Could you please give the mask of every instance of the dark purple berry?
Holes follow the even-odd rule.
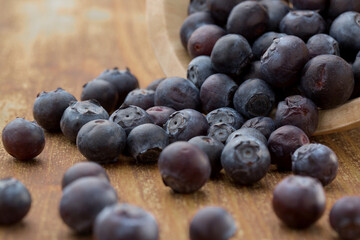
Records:
[[[178,77],[174,77],[172,78],[168,78],[161,82],[156,90],[155,95],[155,106],[165,106],[173,108],[176,110],[187,109],[185,108],[197,109],[200,103],[199,95],[199,91],[197,87],[190,81],[186,79]]]
[[[101,178],[95,177],[83,177],[68,185],[63,191],[59,209],[60,215],[65,224],[76,232],[79,233],[90,233],[93,227],[93,224],[97,215],[107,206],[117,203],[118,199],[116,192],[109,182]]]
[[[213,138],[220,142],[225,143],[228,138],[236,129],[230,125],[226,123],[214,123],[216,124],[212,124],[208,130],[208,136]]]
[[[360,2],[357,0],[329,0],[328,16],[330,19],[334,19],[340,15],[341,14],[348,11],[353,11],[360,12]]]
[[[110,113],[114,111],[116,109],[118,101],[118,95],[117,88],[111,83],[107,81],[100,79],[94,79],[83,86],[81,97],[81,101],[83,101],[93,99],[97,100],[100,104],[106,111]]]
[[[250,118],[260,116],[265,116],[269,115],[273,108],[275,103],[275,94],[270,86],[264,81],[260,79],[248,79],[240,85],[234,95],[233,101],[235,109],[247,118]]]
[[[292,170],[294,174],[298,175],[309,176],[318,179],[324,186],[330,184],[335,178],[337,174],[338,166],[338,159],[335,153],[331,149],[324,145],[320,144],[306,144],[296,150],[292,156]]]
[[[192,14],[186,18],[181,27],[180,32],[180,37],[182,44],[186,49],[187,47],[189,38],[194,31],[201,26],[207,24],[214,24],[215,22],[210,13],[208,12],[198,12],[193,14]]]
[[[235,222],[231,215],[223,208],[219,207],[205,207],[197,212],[193,218],[190,223],[190,228],[189,232],[190,236],[190,240],[228,240],[234,235],[236,231],[236,227]]]
[[[293,35],[297,36],[305,41],[306,41],[312,36],[316,34],[323,33],[326,31],[326,23],[320,14],[315,11],[307,10],[295,10],[289,12],[281,21],[279,27],[280,31],[289,35]]]
[[[305,64],[300,84],[305,96],[309,98],[319,107],[325,109],[333,108],[346,102],[350,97],[353,91],[354,85],[354,78],[351,66],[345,60],[338,56],[332,55],[321,55],[311,59],[306,65]]]
[[[204,81],[210,76],[216,73],[212,66],[211,59],[209,56],[198,56],[191,61],[187,69],[187,79],[188,79],[194,83],[196,87],[200,88]]]
[[[272,132],[268,140],[268,147],[271,154],[271,159],[273,164],[277,164],[277,168],[282,171],[290,171],[292,168],[292,160],[291,158],[293,153],[300,147],[311,142],[308,137],[300,128],[290,125],[286,125],[279,128]]]
[[[96,218],[94,225],[94,235],[97,240],[158,240],[159,236],[159,232],[158,225],[153,215],[141,208],[133,205],[127,204],[122,204],[118,203],[107,207],[102,210]]]
[[[43,150],[45,146],[45,137],[43,129],[34,122],[28,121],[22,118],[17,118],[5,126],[2,132],[2,142],[5,149],[10,155],[19,160],[27,160],[32,159],[39,155]]]
[[[244,122],[245,121],[241,114],[236,111],[235,109],[227,107],[223,107],[214,110],[207,114],[206,117],[209,124],[212,125],[219,123],[223,123],[228,124],[234,128],[239,129]]]
[[[199,112],[195,110],[191,109],[183,109],[183,110],[175,112],[171,114],[169,119],[164,126],[164,128],[169,136],[170,142],[181,141],[187,141],[195,136],[206,135],[209,125],[205,117]]]
[[[16,179],[12,178],[6,178],[0,180],[0,224],[14,224],[22,220],[26,216],[30,209],[32,201],[31,196],[27,188],[21,182]]]
[[[279,102],[276,113],[275,120],[278,127],[286,125],[293,125],[303,130],[309,137],[313,135],[317,128],[319,120],[319,115],[317,107],[311,100],[305,97],[299,95],[296,95],[288,97],[283,101]]]
[[[327,0],[290,0],[290,1],[295,9],[308,10],[318,10],[323,11],[325,10],[327,6],[329,1]]]
[[[330,35],[335,39],[336,39],[339,44],[340,48],[341,56],[353,60],[355,56],[360,50],[360,12],[345,12],[336,18],[333,22],[330,29]]]
[[[321,183],[317,180],[311,177],[295,176],[289,176],[282,180],[275,188],[272,201],[273,209],[278,218],[291,228],[307,228],[318,220],[324,213],[326,205],[326,197]]]
[[[161,127],[167,122],[171,114],[176,111],[172,108],[163,106],[155,106],[146,110],[146,111],[149,115],[151,118],[153,123]]]
[[[214,74],[207,78],[200,88],[200,99],[203,111],[206,113],[210,112],[215,109],[223,107],[228,107],[232,106],[232,100],[235,92],[238,87],[236,83],[228,76],[224,74]]]
[[[309,58],[309,52],[305,43],[299,38],[295,36],[285,36],[274,40],[271,45],[264,54],[261,59],[261,65],[260,69],[264,80],[265,80],[270,84],[277,87],[285,87],[289,86],[293,84],[299,79],[299,75],[304,66]]]
[[[98,177],[103,179],[109,181],[109,177],[104,168],[98,164],[94,162],[79,162],[74,165],[68,169],[67,170],[64,175],[62,181],[62,189],[63,189],[70,184],[75,181],[81,178],[86,177]]]
[[[131,73],[129,68],[126,68],[126,70],[120,70],[116,67],[113,69],[107,69],[96,78],[98,79],[102,79],[113,84],[116,88],[118,92],[118,101],[117,106],[120,106],[123,102],[129,92],[139,87],[139,84],[137,78]]]
[[[256,117],[248,120],[242,125],[242,128],[253,128],[260,131],[266,138],[269,138],[270,135],[276,128],[275,122],[269,117]]]
[[[79,150],[81,154],[87,158],[88,160],[103,163],[116,161],[119,156],[123,151],[126,145],[126,134],[123,128],[117,124],[108,120],[100,119],[98,120],[94,120],[87,123],[82,127],[78,133],[76,143]]]
[[[241,137],[252,137],[257,139],[266,145],[267,144],[267,140],[265,136],[258,130],[254,128],[241,128],[231,133],[233,134],[230,134],[226,141],[226,144],[230,143],[230,142],[236,138]]]
[[[135,89],[129,93],[125,99],[123,105],[121,106],[128,106],[132,105],[137,106],[145,110],[146,109],[147,109],[154,106],[154,100],[155,92],[154,90],[140,89]]]
[[[271,161],[269,152],[265,144],[259,140],[253,137],[249,136],[243,136],[235,138],[231,141],[225,146],[221,155],[221,163],[226,173],[234,183],[245,185],[249,185],[259,181],[265,176],[270,166]]]
[[[212,51],[211,58],[214,69],[218,72],[230,75],[240,75],[250,63],[253,56],[252,52],[251,47],[248,42],[243,36],[235,34],[229,34],[224,36],[217,41]]]
[[[360,196],[346,196],[337,201],[333,206],[330,212],[329,219],[331,227],[335,230],[342,239],[351,239],[355,240],[360,238],[360,221],[359,223],[360,215]]]
[[[210,161],[205,153],[196,146],[190,143],[180,141],[171,144],[164,149],[160,155],[158,164],[161,176],[165,185],[170,187],[174,192],[181,193],[192,193],[198,190],[209,180],[211,171]]]
[[[334,55],[340,56],[339,44],[338,43],[335,39],[330,36],[326,34],[316,34],[311,37],[307,42],[307,46],[309,51],[310,58],[313,58],[319,55],[329,54]]]
[[[260,69],[261,63],[260,61],[252,61],[242,76],[242,80],[252,79],[256,78],[260,78],[261,79],[262,77]]]
[[[234,7],[231,12],[228,18],[226,28],[229,33],[237,34],[241,35],[246,38],[249,42],[253,42],[257,38],[266,32],[268,26],[269,18],[267,11],[264,6],[259,3],[255,1],[243,1]]]
[[[354,85],[354,89],[351,98],[355,98],[359,96],[360,90],[360,50],[355,60],[352,65],[353,75],[354,73],[354,80],[355,84]]]
[[[213,18],[221,25],[222,25],[226,24],[228,17],[232,9],[239,3],[245,1],[243,0],[207,0],[207,6]]]
[[[145,163],[152,162],[157,162],[159,155],[164,148],[169,144],[169,138],[167,134],[164,129],[154,124],[146,123],[148,124],[143,124],[132,129],[128,136],[127,141],[127,145],[128,151],[134,159],[135,159],[139,162]]]
[[[210,162],[211,168],[211,176],[215,176],[220,172],[222,168],[220,159],[222,151],[224,147],[224,144],[217,140],[211,137],[205,136],[198,136],[189,140],[188,142],[195,145],[201,149],[208,157]]]
[[[72,101],[76,101],[75,97],[61,88],[59,88],[54,91],[48,92],[43,92],[39,93],[34,103],[33,108],[33,115],[36,122],[43,128],[49,131],[60,131],[60,121],[64,111],[69,106]]]
[[[204,55],[206,56],[210,56],[213,48],[218,39],[225,35],[226,33],[224,29],[216,25],[212,24],[206,24],[196,29],[191,35],[191,36],[188,41],[187,49],[189,54],[191,58],[195,58],[195,57]]]
[[[121,108],[117,110],[110,116],[109,120],[114,122],[120,125],[126,132],[126,134],[130,134],[129,133],[133,128],[142,124],[148,123],[152,123],[152,120],[150,116],[146,111],[139,107],[135,106],[129,106],[125,108]]]

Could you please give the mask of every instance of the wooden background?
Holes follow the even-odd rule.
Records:
[[[32,121],[32,105],[38,92],[49,91],[62,87],[79,99],[83,84],[94,78],[106,68],[117,66],[121,68],[129,67],[144,87],[153,80],[164,76],[152,49],[148,36],[145,14],[145,0],[51,0],[1,0],[0,29],[0,129],[16,117],[23,117]],[[135,165],[131,159],[122,158],[118,163],[105,166],[121,200],[141,206],[154,214],[159,223],[161,240],[188,240],[188,222],[199,208],[209,205],[223,206],[234,216],[238,229],[235,239],[337,239],[336,235],[331,229],[328,222],[328,213],[333,203],[342,196],[360,194],[360,147],[360,128],[346,132],[318,137],[311,140],[328,145],[336,152],[339,158],[339,172],[335,181],[325,188],[327,196],[327,209],[320,221],[307,230],[299,231],[289,229],[279,222],[271,208],[272,189],[286,174],[271,170],[269,174],[257,184],[251,187],[234,186],[223,174],[218,178],[207,183],[202,190],[190,195],[175,194],[163,185],[156,165]],[[59,216],[58,207],[61,196],[60,184],[63,173],[76,162],[85,161],[74,145],[70,143],[60,134],[46,134],[46,145],[42,154],[32,161],[22,162],[15,160],[0,146],[0,178],[12,176],[23,182],[31,192],[33,200],[32,208],[27,216],[21,223],[8,227],[4,226],[0,227],[0,239],[91,239],[91,236],[78,236],[65,226]]]

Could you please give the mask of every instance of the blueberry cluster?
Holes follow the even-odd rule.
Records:
[[[6,151],[19,160],[31,159],[39,155],[45,146],[44,129],[48,131],[61,131],[68,140],[75,143],[80,152],[89,162],[78,163],[66,171],[62,181],[63,192],[59,207],[60,215],[66,225],[78,233],[94,232],[97,239],[114,239],[155,240],[159,238],[158,224],[151,214],[136,206],[118,203],[118,196],[101,164],[117,161],[121,154],[130,155],[138,164],[157,163],[163,183],[177,193],[189,194],[201,189],[209,179],[217,176],[223,169],[227,177],[235,184],[251,186],[264,178],[273,163],[279,171],[292,171],[294,175],[287,177],[276,186],[273,196],[273,208],[277,216],[287,225],[294,228],[305,228],[317,221],[324,213],[326,201],[323,186],[330,184],[336,177],[338,169],[338,158],[332,150],[321,144],[310,144],[309,138],[315,133],[319,119],[318,108],[326,109],[336,107],[359,94],[360,27],[360,5],[354,0],[331,1],[320,0],[286,1],[190,0],[189,14],[180,31],[181,41],[193,59],[188,66],[187,78],[174,77],[155,80],[144,89],[139,89],[139,82],[129,69],[122,71],[117,68],[106,70],[93,80],[84,85],[80,100],[60,88],[51,92],[42,92],[36,98],[33,108],[34,123],[17,117],[3,129],[2,140]],[[224,208],[208,207],[199,211],[190,223],[190,240],[230,239],[235,233],[236,227],[233,218]],[[4,212],[0,219],[1,223],[13,223],[22,219],[30,208],[31,201],[30,194],[21,183],[13,179],[0,180],[0,199],[17,199],[22,193],[21,201],[9,201],[0,207]],[[352,239],[359,237],[360,202],[358,197],[347,197],[335,204],[330,214],[331,225],[342,237]],[[347,61],[352,60],[359,51],[352,66]],[[10,210],[15,213],[7,215]]]

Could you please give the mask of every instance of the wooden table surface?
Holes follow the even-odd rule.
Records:
[[[145,0],[76,0],[3,0],[1,2],[0,27],[0,129],[16,117],[23,117],[32,121],[32,106],[37,93],[62,87],[79,99],[83,84],[94,78],[106,68],[117,66],[121,68],[128,66],[140,81],[142,88],[153,80],[164,76],[152,49],[148,36],[145,14]],[[138,205],[152,212],[160,223],[160,240],[188,240],[188,222],[199,208],[209,205],[223,206],[234,216],[238,229],[235,239],[336,239],[336,235],[331,229],[328,222],[329,211],[334,202],[343,195],[360,195],[360,128],[346,132],[313,138],[312,140],[328,145],[336,152],[339,158],[339,173],[334,182],[325,188],[327,196],[327,209],[321,220],[307,230],[297,231],[289,229],[279,222],[271,208],[272,189],[287,173],[278,173],[274,169],[260,182],[251,187],[236,186],[229,182],[224,173],[218,178],[209,182],[197,193],[189,195],[175,194],[163,185],[156,165],[135,165],[131,159],[123,158],[117,163],[104,166],[108,171],[112,183],[122,201]],[[0,227],[0,239],[91,239],[91,236],[76,236],[59,218],[58,207],[61,196],[61,178],[67,168],[80,161],[86,161],[73,144],[69,143],[60,133],[54,134],[46,133],[46,145],[44,151],[34,160],[27,162],[19,162],[6,153],[1,144],[0,151],[0,178],[11,176],[23,182],[31,192],[33,203],[30,212],[21,223],[6,227]]]

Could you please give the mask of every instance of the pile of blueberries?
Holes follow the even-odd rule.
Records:
[[[2,132],[2,141],[6,151],[17,159],[24,160],[33,158],[40,154],[45,145],[44,129],[51,132],[61,131],[68,140],[75,143],[81,154],[90,161],[76,164],[65,172],[62,183],[63,193],[60,204],[60,216],[67,225],[79,234],[93,232],[97,239],[113,239],[156,240],[159,234],[158,225],[153,215],[140,208],[129,204],[119,204],[117,195],[104,169],[99,165],[116,161],[121,154],[130,156],[139,164],[157,163],[164,183],[177,193],[190,194],[202,188],[209,179],[218,176],[222,169],[232,182],[241,185],[252,185],[264,177],[273,163],[279,171],[292,171],[293,175],[287,177],[276,186],[273,197],[273,211],[288,227],[305,228],[316,222],[325,212],[326,199],[323,187],[335,179],[338,169],[337,155],[327,146],[310,142],[309,138],[316,130],[319,120],[318,109],[329,109],[344,103],[352,97],[358,97],[360,90],[360,52],[360,41],[360,2],[353,0],[293,0],[289,3],[281,0],[244,1],[240,0],[190,0],[189,13],[180,30],[181,41],[194,59],[189,63],[187,79],[176,77],[155,80],[144,89],[139,89],[138,79],[128,70],[108,69],[84,86],[80,101],[61,88],[51,92],[43,92],[38,95],[33,106],[34,122],[18,118],[9,123]],[[208,207],[199,211],[190,223],[190,240],[230,239],[235,233],[236,227],[233,218],[224,208]],[[0,216],[0,223],[13,223],[22,219],[30,209],[31,197],[25,186],[15,179],[0,180],[0,199],[7,199],[0,207],[6,214]],[[360,197],[344,197],[335,203],[330,213],[330,224],[344,239],[360,238]],[[347,61],[354,61],[352,67]]]

